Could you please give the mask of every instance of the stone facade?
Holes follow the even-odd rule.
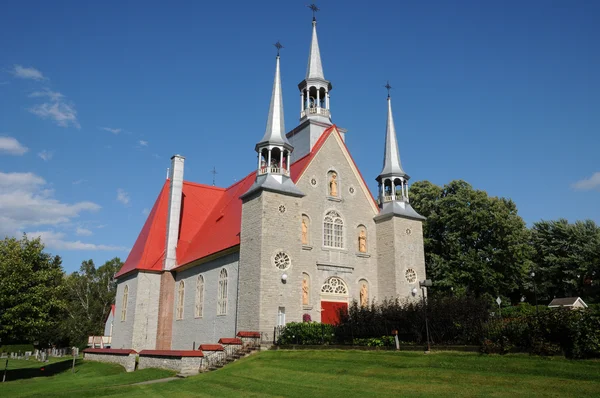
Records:
[[[140,354],[139,358],[138,369],[155,368],[172,370],[182,374],[196,374],[204,368],[204,358],[200,357],[163,356],[145,355]]]
[[[115,304],[115,320],[113,326],[112,348],[130,348],[138,351],[144,349],[154,349],[156,345],[160,283],[160,273],[138,272],[118,280]],[[125,320],[121,320],[125,285],[128,289],[127,310]]]
[[[172,306],[172,313],[177,315],[177,289],[180,282],[184,282],[184,298],[183,319],[173,317],[172,350],[188,350],[196,348],[201,344],[214,343],[222,337],[234,337],[236,332],[236,318],[237,304],[239,251],[177,273],[174,284],[175,290],[175,299]],[[222,269],[226,270],[228,275],[227,286],[227,313],[223,315],[217,315],[219,277]],[[203,281],[202,317],[196,317],[196,289],[198,281],[198,276],[202,276]]]
[[[125,355],[121,354],[88,353],[84,353],[84,360],[118,364],[124,367],[127,372],[133,372],[136,368],[136,353],[126,354]]]

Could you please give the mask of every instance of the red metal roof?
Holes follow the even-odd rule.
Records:
[[[219,340],[219,344],[232,345],[242,345],[243,343],[241,339],[237,338],[222,338]]]
[[[239,331],[237,334],[238,337],[247,338],[260,338],[261,336],[260,332],[250,331]]]
[[[223,351],[224,349],[222,345],[218,344],[203,344],[199,346],[199,349],[203,351]]]
[[[182,215],[180,225],[180,234],[177,249],[177,264],[183,266],[194,261],[239,245],[240,239],[242,204],[240,196],[246,192],[255,181],[256,172],[252,172],[244,178],[227,188],[220,188],[183,181]],[[160,272],[162,268],[164,259],[169,196],[169,179],[163,186],[146,222],[125,263],[115,277],[120,277],[133,271],[140,270]],[[290,175],[293,181],[297,181],[333,131],[337,131],[334,125],[326,130],[315,144],[311,152],[291,165]]]

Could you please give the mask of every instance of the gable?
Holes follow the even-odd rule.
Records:
[[[326,189],[326,176],[328,171],[336,171],[339,176],[340,194],[342,198],[351,196],[356,197],[360,196],[366,201],[365,204],[371,208],[373,216],[379,214],[379,208],[355,162],[349,152],[335,125],[324,133],[313,149],[312,155],[310,159],[306,161],[306,165],[296,180],[296,183],[304,187],[313,178],[320,182],[322,188],[317,191],[320,196],[325,195]],[[350,195],[349,190],[350,186],[354,189],[354,193]],[[302,192],[311,192],[306,187]],[[343,169],[344,173],[340,173]]]

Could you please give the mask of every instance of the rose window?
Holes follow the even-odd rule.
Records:
[[[284,252],[280,252],[275,255],[273,262],[274,261],[275,266],[281,270],[285,270],[288,269],[291,263],[289,256],[285,253]]]
[[[407,282],[413,284],[411,283],[415,283],[417,280],[417,275],[414,269],[410,268],[406,270],[405,275]]]

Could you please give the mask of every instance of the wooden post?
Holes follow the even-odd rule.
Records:
[[[76,351],[73,347],[72,349],[72,354],[73,358],[72,367],[72,373],[74,373],[75,364],[76,362],[76,358],[75,353]]]
[[[6,361],[4,373],[2,382],[5,382],[7,370],[9,360],[7,359]]]

